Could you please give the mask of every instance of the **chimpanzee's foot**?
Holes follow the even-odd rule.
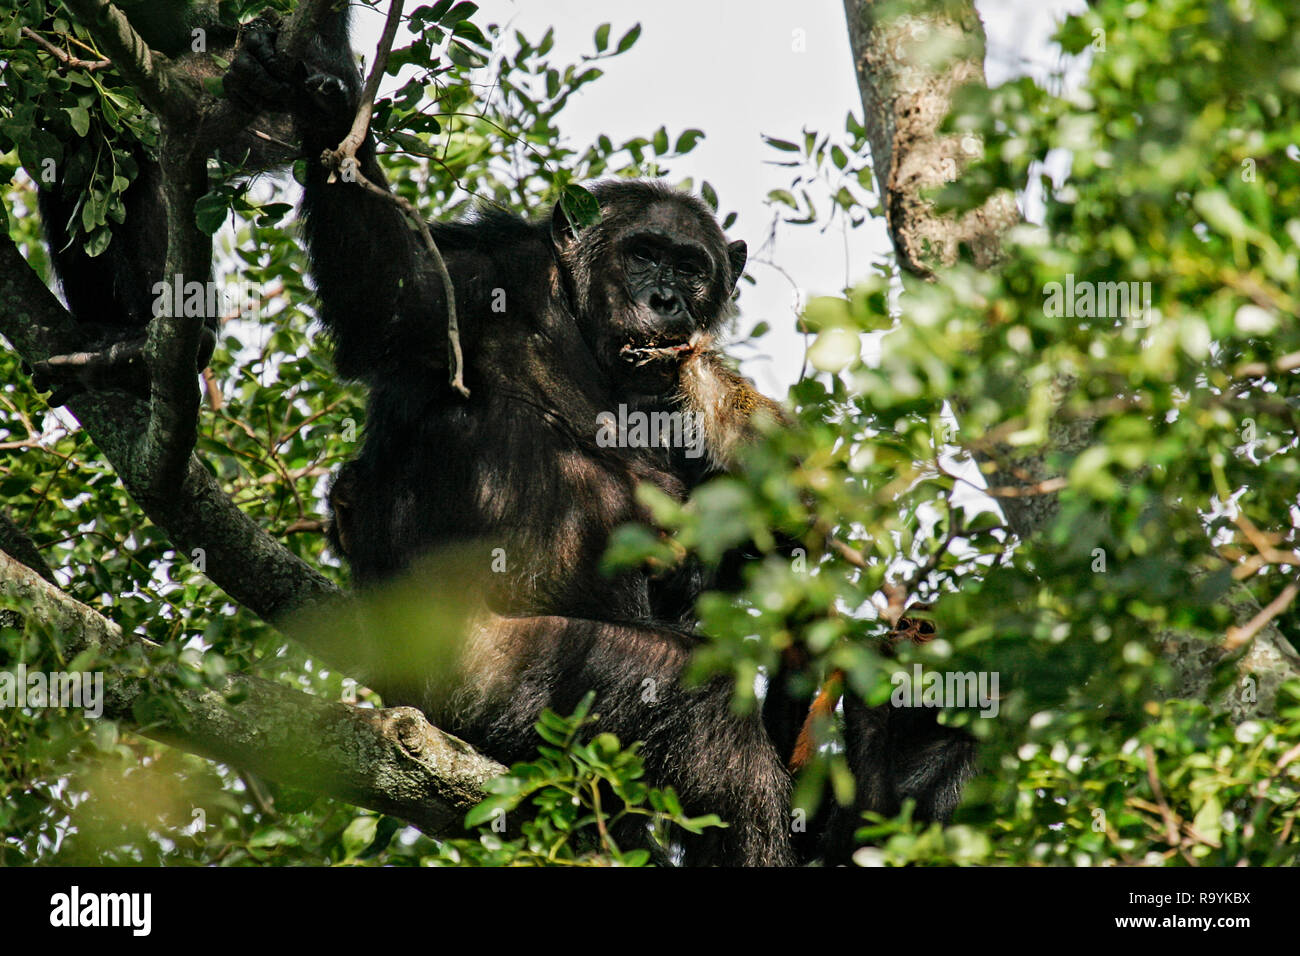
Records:
[[[149,380],[144,358],[145,336],[139,336],[109,344],[101,348],[51,356],[47,359],[33,364],[31,374],[33,386],[39,391],[52,391],[47,403],[53,407],[64,405],[69,399],[82,392],[94,390],[120,389],[144,396],[149,395]]]

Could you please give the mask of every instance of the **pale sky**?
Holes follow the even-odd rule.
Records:
[[[653,4],[623,0],[596,3],[573,0],[481,0],[475,23],[509,24],[534,41],[555,26],[554,63],[574,62],[593,49],[592,36],[598,24],[610,21],[614,40],[638,21],[643,27],[640,39],[630,52],[602,63],[606,75],[577,93],[561,116],[560,129],[580,147],[604,132],[616,142],[666,126],[671,137],[688,127],[704,130],[706,137],[693,151],[671,165],[669,180],[708,180],[718,192],[720,210],[739,212],[729,237],[747,240],[755,285],[742,284],[738,338],[763,320],[773,327],[766,337],[732,350],[761,389],[779,399],[797,379],[803,360],[803,338],[794,331],[796,291],[803,297],[838,293],[890,250],[882,221],[869,221],[859,228],[779,225],[769,242],[775,212],[765,201],[770,190],[789,186],[792,170],[769,163],[780,155],[762,143],[763,134],[794,141],[806,129],[842,134],[847,111],[862,116],[841,0],[660,0]],[[989,39],[986,67],[991,84],[1023,71],[1041,76],[1057,63],[1047,39],[1063,10],[1083,7],[1082,0],[977,0]],[[373,51],[383,21],[378,13],[359,16],[353,44],[362,52]],[[814,193],[820,210],[828,204]]]

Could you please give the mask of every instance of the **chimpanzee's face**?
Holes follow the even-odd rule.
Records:
[[[723,319],[747,253],[743,241],[728,244],[713,217],[694,200],[665,190],[646,196],[612,187],[602,191],[603,222],[577,234],[572,277],[583,335],[617,388],[630,394],[654,396],[671,394],[676,385],[680,356],[696,332],[715,330]]]

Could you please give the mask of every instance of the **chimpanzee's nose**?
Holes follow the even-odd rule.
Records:
[[[652,292],[649,298],[649,303],[652,309],[660,316],[666,318],[684,317],[687,313],[680,296],[673,290],[661,288]]]

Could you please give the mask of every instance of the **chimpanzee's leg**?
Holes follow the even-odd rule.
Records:
[[[681,673],[698,638],[659,628],[556,617],[512,618],[494,617],[469,639],[456,686],[447,699],[423,702],[434,720],[501,761],[525,759],[535,751],[537,741],[532,726],[545,706],[562,713],[571,713],[587,691],[595,691],[596,732],[614,732],[624,745],[640,739],[650,783],[675,789],[688,816],[716,812],[730,827],[684,841],[685,862],[696,865],[787,865],[794,862],[790,848],[789,777],[756,712],[743,716],[732,713],[730,680],[718,677],[695,689],[681,687]]]

